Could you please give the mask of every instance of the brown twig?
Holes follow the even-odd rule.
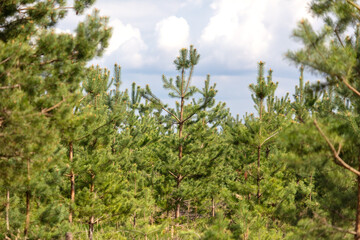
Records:
[[[360,11],[360,6],[355,3],[354,2],[350,0],[346,0],[347,2],[353,6],[358,10]]]
[[[179,177],[177,176],[169,170],[168,172],[175,178],[177,179]]]
[[[314,121],[313,120],[315,126],[321,135],[325,140],[329,146],[331,150],[332,151],[335,158],[342,167],[352,172],[358,176],[360,176],[360,172],[357,170],[348,165],[339,155],[339,151],[336,150],[334,146],[329,139],[324,133],[318,124],[315,118]]]
[[[45,114],[58,107],[65,101],[64,97],[63,100],[49,108],[42,109],[41,112],[43,114]]]
[[[341,80],[348,88],[358,96],[360,97],[360,92],[357,90],[352,86],[351,86],[345,77],[342,77]]]
[[[7,89],[20,88],[20,84],[16,84],[12,86],[4,86],[0,87],[0,89]]]
[[[7,58],[1,61],[0,64],[2,64],[10,60],[11,58],[12,57],[7,57]]]

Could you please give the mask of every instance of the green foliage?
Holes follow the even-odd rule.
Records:
[[[192,79],[200,56],[194,47],[181,49],[174,62],[178,75],[172,79],[162,76],[163,86],[175,101],[168,105],[155,96],[148,85],[143,90],[133,82],[131,89],[121,90],[121,67],[115,64],[112,78],[109,70],[96,66],[86,67],[89,60],[103,53],[111,33],[107,18],[101,17],[97,9],[77,26],[74,34],[55,33],[53,26],[69,11],[65,1],[3,1],[0,16],[0,185],[0,238],[15,239],[64,239],[66,233],[72,233],[74,239],[342,239],[353,238],[354,214],[360,217],[356,191],[358,191],[359,127],[359,34],[358,23],[360,9],[354,1],[318,0],[311,2],[311,12],[324,21],[324,27],[318,32],[305,20],[301,21],[293,36],[302,42],[303,48],[297,51],[289,51],[286,56],[296,64],[301,65],[299,83],[295,88],[294,101],[286,94],[280,97],[275,94],[279,83],[273,81],[271,68],[265,78],[265,63],[259,62],[257,81],[249,86],[256,113],[246,113],[242,119],[231,117],[225,103],[216,102],[216,84],[212,85],[208,74],[201,89],[193,86]],[[325,79],[312,84],[303,81],[305,69],[320,73]],[[71,8],[81,14],[93,4],[94,0],[76,0]]]

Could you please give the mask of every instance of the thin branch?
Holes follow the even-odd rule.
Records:
[[[306,34],[308,38],[311,42],[311,46],[312,44],[313,47],[318,53],[325,62],[327,61],[327,60],[324,55],[323,55],[321,51],[320,52],[316,45],[313,41],[311,41],[311,39],[310,35],[307,29],[304,25],[302,21],[301,23],[303,24],[303,29],[304,29]]]
[[[360,6],[355,3],[354,2],[350,0],[346,0],[347,2],[353,6],[358,10],[360,11]]]
[[[10,57],[9,57],[5,59],[0,62],[0,64],[2,64],[10,60],[12,58]]]
[[[0,89],[9,89],[20,88],[20,84],[16,84],[12,86],[4,86],[0,87]]]
[[[341,143],[340,142],[337,153],[339,155],[342,147]]]
[[[87,93],[86,95],[82,97],[79,101],[79,103],[87,97],[90,93]]]
[[[162,109],[175,118],[178,123],[179,123],[181,122],[178,117],[163,106],[159,100],[158,102],[152,101],[154,100],[150,97],[147,97],[145,98],[156,104],[160,105]]]
[[[185,71],[183,67],[182,69],[181,82],[181,92],[180,96],[183,97],[184,93],[183,85],[185,78],[184,80],[184,75]]]
[[[70,9],[74,9],[74,7],[59,7],[57,8],[52,9],[55,10],[59,10]]]
[[[360,97],[360,92],[354,88],[354,87],[350,85],[345,77],[342,77],[341,80],[348,88],[358,96]]]
[[[275,136],[280,132],[278,131],[277,131],[271,135],[263,141],[260,145],[261,146],[267,142],[269,140]]]
[[[83,139],[91,135],[103,127],[106,126],[114,121],[114,119],[113,119],[108,122],[100,126],[95,129],[90,133],[74,140],[74,141],[78,141]]]
[[[187,91],[190,83],[191,78],[193,73],[194,65],[192,65],[189,75],[187,84],[185,89],[184,96]]]
[[[41,66],[55,62],[60,61],[59,59],[53,59],[51,60],[39,63],[40,67]]]
[[[94,221],[94,223],[97,223],[103,218],[105,217],[103,216],[99,218]]]
[[[339,163],[342,167],[352,172],[358,176],[360,176],[360,172],[348,165],[339,155],[334,146],[330,141],[328,137],[327,137],[319,126],[315,118],[314,121],[313,120],[315,126],[319,132],[325,140],[329,146],[332,151],[335,158]]]
[[[19,7],[18,12],[24,12],[28,10],[35,10],[38,8],[32,7],[28,7],[26,8],[20,8]],[[70,9],[74,9],[74,7],[59,7],[57,8],[52,9],[55,10],[61,10]]]
[[[331,225],[327,225],[338,231],[349,234],[356,235],[358,234],[356,232],[351,230],[347,230],[342,228]]]
[[[197,109],[197,111],[195,111],[183,120],[183,124],[184,123],[188,120],[193,116],[196,114],[199,109]]]
[[[51,107],[50,108],[46,108],[41,111],[42,114],[45,114],[54,109],[60,106],[65,100],[63,97],[63,100]]]
[[[169,170],[168,172],[175,178],[177,179],[179,177],[177,176]]]
[[[319,219],[323,224],[336,230],[340,232],[341,232],[354,235],[356,236],[358,234],[354,231],[350,230],[348,230],[335,226],[332,225],[327,223],[326,219],[321,217],[315,212],[314,213],[315,217]]]
[[[344,49],[344,45],[338,33],[338,30],[336,29],[334,29],[335,34],[337,38]]]
[[[176,119],[179,124],[180,122],[180,121],[176,115],[171,112],[161,105],[161,108],[165,111],[171,115]]]

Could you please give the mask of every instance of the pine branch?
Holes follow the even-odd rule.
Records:
[[[356,8],[356,9],[360,11],[360,6],[355,3],[354,2],[350,0],[346,0],[347,2],[348,3]]]
[[[312,40],[311,42],[311,38],[310,34],[307,29],[305,25],[304,26],[304,21],[301,21],[302,26],[303,24],[303,28],[305,31],[305,33],[308,39],[310,40],[311,44],[315,50],[316,50],[323,60],[325,63],[327,60],[324,55],[323,55],[321,51],[319,51],[316,45]]]
[[[90,93],[91,92],[88,93],[79,100],[79,103],[87,97]]]
[[[168,172],[175,178],[177,179],[179,177],[177,176],[169,170]]]
[[[179,118],[173,113],[171,112],[167,109],[161,104],[160,100],[159,100],[155,98],[158,101],[156,102],[154,101],[152,97],[149,97],[144,94],[143,95],[144,97],[153,103],[159,105],[162,109],[175,118],[178,123],[180,123],[181,122]]]
[[[206,107],[206,105],[210,102],[212,98],[208,99],[210,100],[205,100],[204,104],[203,104],[195,110],[194,111],[193,113],[192,113],[187,117],[183,120],[183,124],[184,123],[190,119],[192,117],[199,111],[205,107]]]
[[[20,84],[16,84],[12,86],[4,86],[0,87],[0,90],[5,89],[11,89],[16,88],[20,88]]]
[[[176,119],[179,124],[180,122],[180,121],[176,115],[171,112],[161,105],[161,108],[172,116]]]
[[[20,8],[16,10],[20,13],[25,12],[29,10],[35,10],[38,8],[34,7],[29,7],[25,8]],[[55,10],[61,10],[70,9],[74,9],[74,7],[59,7],[57,8],[52,9]]]
[[[280,132],[278,131],[277,131],[271,135],[263,141],[260,145],[261,146],[267,142],[269,140],[275,136]]]
[[[355,88],[350,85],[345,77],[340,77],[339,75],[335,75],[338,79],[342,82],[352,91],[357,95],[360,97],[360,92],[355,89]],[[322,53],[312,41],[311,42],[311,43],[313,47],[321,57],[326,64],[327,60],[323,54]],[[306,27],[304,25],[304,29],[307,36],[309,40],[311,39],[310,36],[309,32],[308,32]],[[356,5],[359,10],[360,10],[360,7],[351,1],[349,0],[347,0],[348,2]],[[328,75],[332,75],[334,76],[334,74],[329,73],[331,74]],[[336,34],[337,36],[339,35],[337,34]],[[317,69],[317,67],[314,68]],[[351,69],[350,67],[349,71]],[[302,23],[303,25],[303,22]],[[341,40],[340,41],[341,43]]]
[[[332,151],[335,158],[342,167],[352,172],[358,176],[360,177],[360,172],[348,165],[339,155],[339,151],[336,150],[334,146],[329,139],[324,133],[317,123],[316,119],[313,120],[315,126],[321,135],[327,143]],[[340,151],[340,148],[339,149]]]
[[[334,29],[335,34],[337,38],[344,49],[344,45],[338,33],[338,30],[336,29]]]
[[[60,106],[65,100],[63,97],[63,100],[49,108],[46,108],[41,111],[41,114],[46,114],[52,110]]]
[[[355,231],[349,230],[344,229],[336,226],[330,225],[332,224],[327,223],[326,219],[321,217],[315,212],[314,213],[315,218],[318,218],[322,223],[328,227],[330,227],[340,232],[341,232],[354,235],[356,236],[357,234]]]
[[[356,90],[353,86],[350,85],[345,77],[342,77],[341,80],[350,90],[358,96],[360,97],[360,92]]]
[[[194,65],[192,65],[191,68],[189,75],[187,84],[185,89],[184,94],[184,96],[187,91],[190,84],[190,81],[193,73]]]
[[[2,64],[10,60],[12,58],[10,57],[9,57],[5,59],[0,62],[0,64]]]
[[[53,59],[51,60],[39,63],[40,67],[41,66],[55,62],[57,62],[61,60],[59,59]]]
[[[199,109],[198,109],[192,113],[187,117],[183,120],[183,124],[184,123],[187,121],[196,114],[198,110],[201,110]]]
[[[100,129],[105,126],[106,126],[114,121],[116,119],[113,119],[108,122],[96,128],[90,133],[83,136],[74,140],[74,141],[78,141],[83,139],[93,134]]]

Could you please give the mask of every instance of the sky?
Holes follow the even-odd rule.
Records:
[[[161,76],[175,77],[177,73],[173,61],[178,55],[179,49],[193,45],[200,54],[200,63],[196,66],[192,83],[201,88],[207,74],[210,74],[212,83],[216,83],[218,92],[216,99],[226,103],[233,115],[243,115],[247,112],[254,112],[249,85],[256,82],[257,72],[257,62],[262,61],[266,63],[266,70],[273,69],[273,80],[280,82],[276,94],[281,97],[288,92],[293,93],[295,86],[298,82],[299,70],[284,57],[287,50],[294,50],[300,47],[290,36],[297,23],[303,18],[307,18],[314,24],[318,24],[309,13],[308,8],[309,0],[97,0],[94,6],[86,12],[91,14],[92,8],[100,9],[100,15],[109,17],[109,24],[113,29],[112,37],[109,46],[102,57],[94,59],[91,64],[98,64],[111,70],[116,63],[122,66],[122,89],[129,88],[133,81],[143,87],[148,84],[154,93],[166,103],[173,102],[162,87]],[[67,17],[56,26],[57,30],[67,32],[72,32],[84,17],[77,16],[73,13],[69,13]],[[313,81],[316,77],[306,73],[304,79]]]

